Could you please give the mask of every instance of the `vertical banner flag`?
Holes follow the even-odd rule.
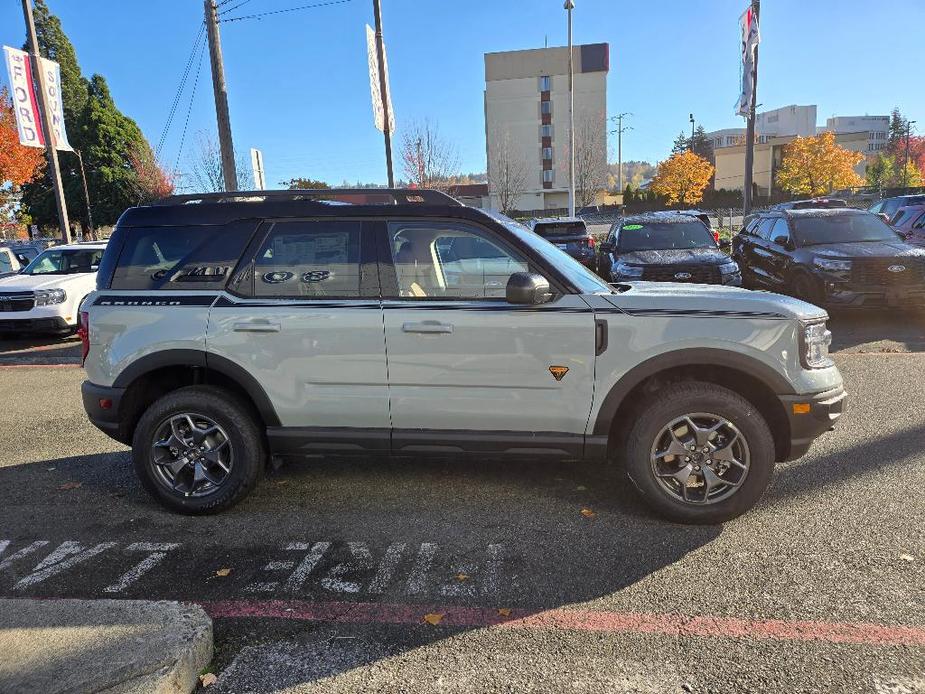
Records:
[[[375,32],[367,23],[366,27],[369,71],[372,104],[375,127],[384,133],[384,115],[383,96],[380,89],[378,56],[376,46]],[[395,121],[390,94],[387,56],[383,44],[383,58],[386,88],[385,98],[387,99],[389,115],[389,133],[393,133],[395,129]]]
[[[264,169],[262,152],[254,147],[250,149],[251,160],[255,190],[265,190],[266,186]]]
[[[37,99],[38,81],[33,74],[31,61],[28,53],[4,45],[5,55],[20,143],[26,146],[45,147],[45,140],[41,124],[41,117]],[[51,112],[51,129],[55,148],[59,150],[73,151],[68,141],[65,129],[59,65],[53,61],[42,58],[39,61],[45,80],[45,99]]]
[[[760,42],[760,36],[757,17],[751,4],[740,18],[742,63],[741,92],[737,106],[737,115],[750,117],[755,85],[755,58],[757,46]]]

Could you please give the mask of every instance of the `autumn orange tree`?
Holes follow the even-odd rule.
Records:
[[[40,172],[43,164],[43,150],[39,148],[27,147],[20,144],[12,104],[7,90],[4,86],[0,91],[0,190],[18,187],[31,180]]]
[[[825,132],[813,137],[798,137],[785,146],[782,161],[776,175],[777,186],[783,190],[795,194],[814,196],[827,194],[837,189],[864,185],[864,180],[854,171],[854,167],[865,159],[863,154],[839,146],[836,142],[834,133]]]
[[[684,151],[673,155],[668,160],[661,162],[658,166],[656,175],[651,184],[651,190],[657,194],[666,198],[669,206],[678,204],[693,205],[700,202],[714,172],[714,167],[709,161],[690,151]]]

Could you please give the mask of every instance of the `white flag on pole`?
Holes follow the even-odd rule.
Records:
[[[4,45],[5,59],[9,78],[20,143],[26,146],[45,148],[45,142],[37,96],[38,88],[38,81],[33,74],[31,61],[28,53]],[[60,150],[73,151],[68,141],[65,129],[59,64],[51,60],[40,58],[39,62],[45,78],[45,98],[51,112],[51,127],[53,139],[56,149]]]
[[[749,117],[755,88],[755,59],[757,46],[760,42],[760,36],[757,16],[751,5],[740,17],[742,64],[741,92],[736,111],[737,115]]]
[[[366,28],[369,71],[372,104],[375,128],[384,132],[384,117],[383,96],[380,89],[378,56],[376,46],[375,32],[367,23]],[[386,99],[388,104],[389,118],[389,133],[393,133],[395,129],[395,121],[390,92],[387,55],[383,44],[383,56],[386,90]]]

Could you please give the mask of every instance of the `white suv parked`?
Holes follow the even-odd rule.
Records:
[[[774,462],[799,457],[841,414],[845,398],[841,376],[829,358],[825,311],[796,299],[722,286],[638,282],[610,286],[563,252],[514,221],[460,205],[450,197],[432,191],[334,190],[237,193],[176,197],[123,214],[99,267],[98,290],[88,298],[82,314],[86,372],[82,399],[91,422],[132,449],[135,468],[145,488],[165,506],[185,513],[203,513],[229,507],[253,488],[269,460],[323,453],[457,454],[607,460],[621,464],[652,507],[671,519],[705,524],[730,519],[754,505],[771,479]]]
[[[0,278],[0,333],[71,332],[77,329],[79,307],[82,301],[96,287],[96,275],[106,243],[82,243],[57,246],[44,251],[16,274]]]

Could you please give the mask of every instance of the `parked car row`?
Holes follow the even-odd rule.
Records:
[[[655,212],[627,217],[615,223],[594,254],[594,240],[580,219],[538,219],[532,227],[609,282],[645,281],[727,285],[769,290],[797,297],[818,305],[855,307],[902,306],[925,303],[925,196],[908,196],[878,202],[868,211],[849,209],[843,199],[819,198],[782,203],[748,218],[732,242],[722,241],[710,230],[709,219],[697,211]],[[893,226],[884,222],[892,211]]]

